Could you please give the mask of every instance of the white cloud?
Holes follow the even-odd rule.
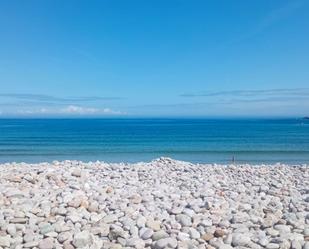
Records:
[[[97,108],[81,107],[81,106],[70,105],[65,108],[61,109],[62,114],[63,113],[70,114],[89,115],[93,114],[106,115],[118,115],[123,114],[123,113],[119,111],[115,111],[109,108],[105,108],[101,109]]]
[[[119,111],[115,111],[109,108],[104,108],[100,109],[100,108],[85,107],[74,105],[69,105],[69,106],[62,108],[49,108],[45,107],[33,109],[20,109],[14,113],[6,113],[10,115],[14,114],[21,115],[49,115],[53,116],[60,115],[74,116],[75,115],[87,116],[95,115],[99,116],[108,115],[120,115],[125,114]],[[5,114],[0,112],[0,115]]]
[[[100,112],[100,110],[96,108],[90,108],[78,106],[72,105],[70,105],[60,110],[61,113],[72,114],[95,114]]]

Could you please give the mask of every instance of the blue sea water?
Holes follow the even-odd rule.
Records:
[[[290,163],[309,163],[309,120],[298,119],[182,119],[0,119],[0,162],[36,162],[71,159],[90,161],[102,160],[110,162],[124,162],[148,161],[163,156],[194,162],[221,163],[231,162],[233,156],[236,162],[267,163],[281,162]]]

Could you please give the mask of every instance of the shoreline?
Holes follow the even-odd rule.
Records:
[[[32,164],[22,163],[10,163],[0,164],[0,248],[36,248],[43,249],[64,248],[68,249],[79,248],[99,249],[104,248],[118,249],[125,248],[153,248],[157,249],[170,248],[226,249],[235,248],[292,248],[309,249],[309,165],[265,164],[197,164],[165,158],[160,158],[149,162],[129,163],[115,163],[68,161]]]
[[[292,163],[288,162],[279,161],[269,162],[244,162],[235,160],[235,162],[231,161],[227,162],[198,162],[187,160],[176,159],[168,157],[163,156],[149,160],[136,160],[132,161],[128,160],[118,161],[93,160],[82,160],[66,159],[62,160],[40,161],[31,162],[23,161],[10,161],[0,162],[0,167],[7,166],[21,166],[19,167],[28,166],[48,166],[46,165],[55,166],[64,165],[68,164],[75,165],[95,165],[99,164],[120,165],[130,165],[143,164],[148,165],[157,162],[166,162],[170,161],[171,162],[189,165],[194,165],[200,167],[202,166],[207,167],[235,167],[233,166],[242,167],[275,167],[279,166],[288,167],[309,167],[309,163],[296,161]]]

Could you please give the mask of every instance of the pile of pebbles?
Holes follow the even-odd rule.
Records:
[[[64,248],[68,249],[79,248],[99,249],[144,248],[152,248],[156,249],[171,248],[227,249],[232,248],[309,249],[309,167],[305,165],[292,166],[279,164],[273,165],[217,165],[195,164],[163,158],[146,163],[125,164],[127,163],[111,164],[100,162],[90,162],[68,161],[36,164],[10,163],[0,165],[0,249],[13,248],[37,248],[41,249]]]

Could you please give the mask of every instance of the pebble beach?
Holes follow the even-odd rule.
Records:
[[[165,158],[160,158],[152,161],[131,164],[125,163],[117,163],[66,161],[60,162],[32,164],[20,163],[8,163],[0,165],[0,248],[34,248],[45,249],[62,248],[71,249],[75,248],[108,249],[134,248],[138,249],[147,248],[161,249],[166,248],[230,249],[228,248],[309,249],[309,165],[232,165],[196,164]]]

